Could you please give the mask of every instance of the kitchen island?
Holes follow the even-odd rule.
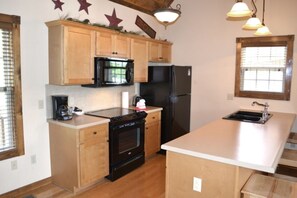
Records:
[[[240,197],[240,191],[242,187],[254,172],[261,172],[274,173],[277,166],[295,118],[295,114],[282,113],[272,112],[273,116],[264,124],[259,124],[220,119],[210,123],[179,138],[165,144],[161,148],[167,150],[166,173],[166,198],[176,197],[201,197],[205,198],[214,197],[224,197],[228,198],[235,197]]]

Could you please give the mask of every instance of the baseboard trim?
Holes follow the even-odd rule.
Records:
[[[8,192],[4,194],[0,195],[0,198],[13,198],[17,197],[24,196],[31,191],[32,191],[38,188],[48,185],[52,183],[52,178],[50,177],[45,179],[44,179],[31,184],[25,186],[12,191]]]

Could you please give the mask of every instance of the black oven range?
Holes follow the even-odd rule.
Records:
[[[145,118],[147,115],[147,113],[143,111],[138,111],[130,109],[116,107],[116,108],[105,109],[91,112],[87,112],[86,115],[108,118],[110,119],[109,128],[109,161],[110,165],[109,169],[109,175],[106,177],[112,181],[113,181],[130,172],[140,166],[144,163],[144,136]]]

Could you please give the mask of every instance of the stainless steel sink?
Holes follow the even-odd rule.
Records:
[[[265,119],[263,119],[262,112],[243,111],[242,111],[238,111],[224,117],[223,118],[223,119],[232,120],[247,122],[256,123],[264,124],[267,121],[272,117],[272,116],[273,115],[268,113],[268,117]]]

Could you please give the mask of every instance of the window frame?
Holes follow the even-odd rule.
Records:
[[[14,61],[14,84],[15,92],[14,92],[15,124],[16,132],[15,130],[16,142],[16,148],[0,152],[0,160],[3,160],[22,155],[24,155],[25,151],[24,146],[23,125],[22,102],[21,79],[21,70],[20,47],[20,16],[10,15],[0,13],[0,28],[7,29],[11,29],[12,33]]]
[[[236,38],[236,62],[235,85],[235,97],[242,97],[255,98],[266,99],[281,100],[285,100],[290,101],[291,84],[292,78],[293,57],[294,39],[294,35],[282,35],[284,36],[279,36],[257,37],[246,37]],[[279,46],[287,46],[287,53],[285,70],[284,89],[284,93],[275,92],[253,91],[244,91],[240,90],[241,84],[241,55],[243,47],[260,47],[263,46],[272,46],[270,47]]]

